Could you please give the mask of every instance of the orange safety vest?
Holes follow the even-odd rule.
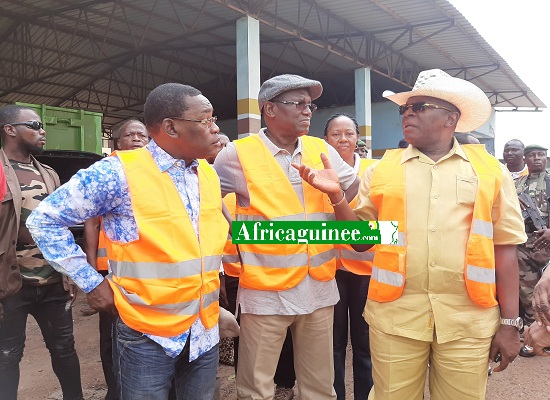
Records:
[[[123,167],[127,181],[134,215],[140,239],[127,243],[112,241],[106,236],[107,252],[112,273],[110,282],[114,292],[115,304],[122,319],[128,326],[140,332],[167,337],[175,336],[187,331],[199,316],[203,325],[209,330],[217,324],[219,316],[219,270],[223,249],[229,227],[222,213],[219,178],[213,168],[204,160],[199,160],[198,174],[200,199],[199,226],[199,239],[195,233],[189,215],[168,172],[160,172],[152,156],[146,148],[129,151],[121,151],[117,153]]]
[[[406,222],[405,173],[406,165],[402,161],[403,149],[387,151],[374,170],[370,188],[370,197],[379,214],[377,219],[382,220],[398,221],[398,243],[391,245],[377,245],[369,288],[368,299],[380,302],[387,302],[395,300],[402,294],[405,283],[406,271]],[[478,179],[477,190],[470,233],[467,243],[464,269],[466,286],[470,298],[481,307],[491,307],[497,305],[493,232],[491,213],[492,207],[499,193],[502,183],[502,171],[498,160],[488,154],[483,145],[462,145],[464,150]]]
[[[336,244],[334,246],[337,252],[337,267],[359,275],[371,275],[372,267],[372,263],[375,251],[375,246],[371,247],[368,251],[360,252],[355,251],[350,245],[344,244]],[[360,159],[360,163],[358,177],[361,178],[368,167],[377,161],[376,159]],[[349,202],[351,208],[355,208],[357,201],[357,196]]]
[[[96,269],[99,271],[108,271],[108,259],[106,247],[106,239],[105,234],[100,221],[100,228],[98,242],[98,246],[96,258]]]
[[[250,207],[240,207],[237,203],[236,212],[236,220],[257,221],[305,221],[309,220],[324,221],[333,218],[333,210],[326,195],[302,181],[305,208],[294,190],[287,176],[258,135],[252,135],[234,142],[240,163],[244,172],[250,199]],[[297,286],[308,274],[318,281],[328,281],[334,278],[336,269],[335,251],[333,244],[239,244],[242,263],[242,269],[239,282],[240,286],[251,289],[281,291]],[[306,136],[302,136],[302,164],[321,170],[323,166],[320,157],[321,152],[328,154],[328,147],[322,139]]]
[[[98,247],[96,257],[96,271],[108,271],[108,259],[106,245],[106,237],[103,228],[102,223],[102,219],[100,216],[100,228],[98,240]],[[117,152],[110,153],[110,157],[111,156]]]
[[[222,261],[225,274],[235,277],[239,276],[241,269],[241,264],[236,245],[232,243],[232,240],[229,234],[224,248]],[[223,202],[233,218],[235,220],[236,201],[236,197],[235,193],[229,193],[223,198]]]

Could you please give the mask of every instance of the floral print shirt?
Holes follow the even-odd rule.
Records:
[[[55,269],[69,276],[87,294],[100,284],[104,279],[86,260],[86,255],[76,243],[68,227],[80,224],[93,217],[102,216],[104,233],[112,240],[127,243],[138,239],[138,229],[133,213],[127,181],[120,161],[116,155],[101,160],[85,170],[81,170],[66,183],[40,203],[27,220],[27,225],[34,239],[45,257]],[[147,147],[160,171],[168,173],[177,189],[189,215],[196,234],[198,235],[199,196],[198,161],[194,159],[187,167],[184,161],[172,157],[151,140]],[[162,346],[168,356],[175,357],[180,354],[189,338],[190,342],[190,362],[211,349],[219,342],[219,325],[207,330],[198,318],[189,330],[175,337],[164,337],[146,334],[151,339]]]

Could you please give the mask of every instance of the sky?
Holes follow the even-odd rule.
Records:
[[[550,0],[449,0],[464,16],[479,33],[508,64],[520,78],[537,96],[546,106],[550,107],[550,62],[548,60],[548,40],[550,32]],[[496,112],[495,155],[501,159],[504,145],[510,139],[519,139],[526,145],[534,143],[550,148],[550,110],[546,109],[541,112]]]

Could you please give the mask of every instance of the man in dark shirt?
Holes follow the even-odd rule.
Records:
[[[38,162],[31,154],[42,151],[47,137],[40,118],[34,110],[20,106],[10,105],[0,108],[0,132],[4,147],[0,151],[0,161],[5,171],[7,180],[7,193],[0,209],[0,254],[5,254],[0,259],[0,305],[3,310],[3,317],[0,321],[0,385],[3,400],[16,400],[19,381],[19,363],[22,359],[25,340],[26,323],[29,313],[35,318],[42,332],[46,345],[50,352],[53,369],[60,382],[64,399],[83,400],[79,362],[74,346],[73,326],[71,304],[74,297],[67,280],[44,259],[25,225],[27,218],[33,209],[59,185],[59,178],[53,169]]]

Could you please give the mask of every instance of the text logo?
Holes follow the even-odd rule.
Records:
[[[397,222],[389,221],[232,221],[232,243],[237,244],[395,244],[397,235]]]

